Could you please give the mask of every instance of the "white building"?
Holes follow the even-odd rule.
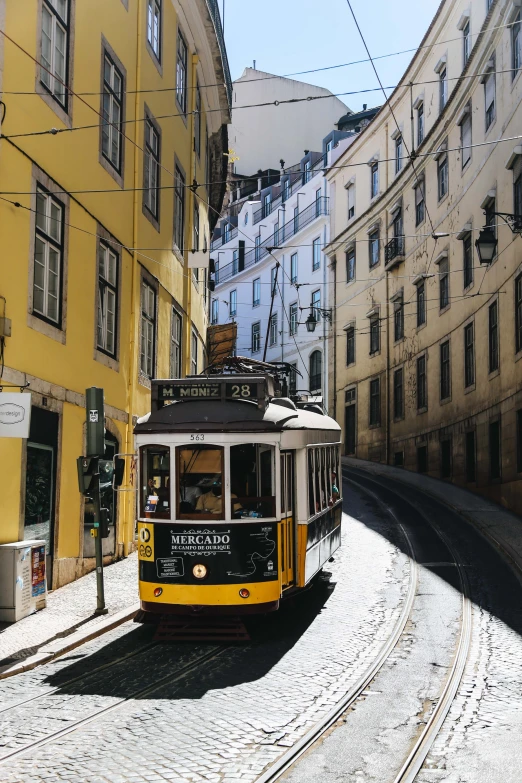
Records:
[[[299,81],[278,76],[246,67],[241,77],[233,83],[232,123],[229,127],[229,145],[236,159],[235,171],[247,175],[266,169],[279,169],[281,158],[290,166],[300,160],[306,150],[320,150],[323,138],[334,128],[341,117],[350,111],[343,102],[331,94],[327,89]],[[298,99],[304,99],[310,96],[314,99],[312,112],[310,102],[305,100],[294,103],[283,102]],[[256,106],[279,101],[277,106]],[[252,105],[252,108],[239,108]]]
[[[244,201],[238,215],[224,217],[215,231],[211,252],[216,266],[216,285],[211,304],[211,322],[218,325],[236,320],[238,327],[236,355],[262,359],[269,361],[287,362],[295,367],[296,373],[291,376],[291,391],[308,391],[327,400],[328,358],[326,354],[330,322],[321,311],[329,309],[328,274],[323,248],[329,241],[329,198],[325,176],[325,156],[311,151],[291,173],[282,174],[280,182],[263,189],[256,196],[257,200]],[[341,139],[333,149],[326,142],[328,164],[332,162],[357,136]],[[304,324],[312,311],[317,321],[315,332],[309,332]]]

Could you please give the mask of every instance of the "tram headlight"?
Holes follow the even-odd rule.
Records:
[[[240,588],[239,594],[241,598],[246,599],[250,596],[250,591],[246,588],[242,588],[241,590]]]
[[[208,570],[206,566],[202,564],[197,564],[193,567],[192,571],[195,578],[199,579],[203,579],[207,576]]]
[[[161,596],[163,591],[164,590],[160,587],[158,587],[154,589],[154,596],[157,597]]]

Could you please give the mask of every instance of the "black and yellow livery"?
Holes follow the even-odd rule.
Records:
[[[140,473],[138,533],[139,581],[142,610],[151,613],[221,613],[244,614],[277,610],[282,596],[306,587],[341,543],[341,506],[339,475],[340,427],[313,402],[301,402],[278,396],[279,378],[270,374],[226,375],[153,382],[151,413],[138,421],[135,431],[139,452]]]

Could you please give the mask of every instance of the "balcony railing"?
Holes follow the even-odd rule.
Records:
[[[211,251],[213,251],[237,237],[238,233],[238,228],[233,226],[227,234],[224,233],[219,237],[211,242]]]
[[[256,224],[266,217],[279,207],[294,193],[303,185],[305,174],[299,167],[293,167],[294,171],[285,170],[285,174],[289,174],[290,187],[285,191],[283,190],[280,195],[271,202],[268,209],[264,206],[257,210],[253,214],[253,223]],[[315,176],[317,172],[323,170],[326,162],[326,156],[321,156],[316,162],[310,170],[306,173],[307,181],[309,181]]]
[[[206,0],[209,11],[213,22],[216,35],[221,55],[226,88],[229,106],[232,107],[232,83],[229,66],[220,14],[217,0]]]
[[[404,257],[405,253],[405,236],[399,236],[394,238],[385,245],[385,265],[387,266],[391,264],[395,261]]]
[[[258,246],[247,251],[244,256],[244,263],[240,263],[240,269],[233,261],[219,268],[219,285],[236,274],[266,258],[269,253],[268,248],[281,245],[320,216],[329,214],[329,198],[323,197],[318,199],[287,222],[281,226]]]

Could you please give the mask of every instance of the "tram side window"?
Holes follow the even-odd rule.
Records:
[[[142,517],[165,519],[170,519],[170,449],[162,446],[146,446],[141,448],[141,513]]]
[[[224,519],[224,501],[223,448],[214,446],[183,446],[177,448],[177,518],[182,519]]]
[[[270,518],[276,515],[274,447],[261,444],[239,444],[231,447],[230,454],[232,511],[231,515],[235,518]]]
[[[335,446],[330,447],[331,465],[331,469],[330,473],[331,479],[331,498],[332,506],[340,497],[340,486],[339,463],[339,449]]]
[[[314,516],[316,512],[315,510],[314,487],[314,451],[311,449],[309,449],[308,454],[308,482],[309,504],[309,515],[310,517]]]

